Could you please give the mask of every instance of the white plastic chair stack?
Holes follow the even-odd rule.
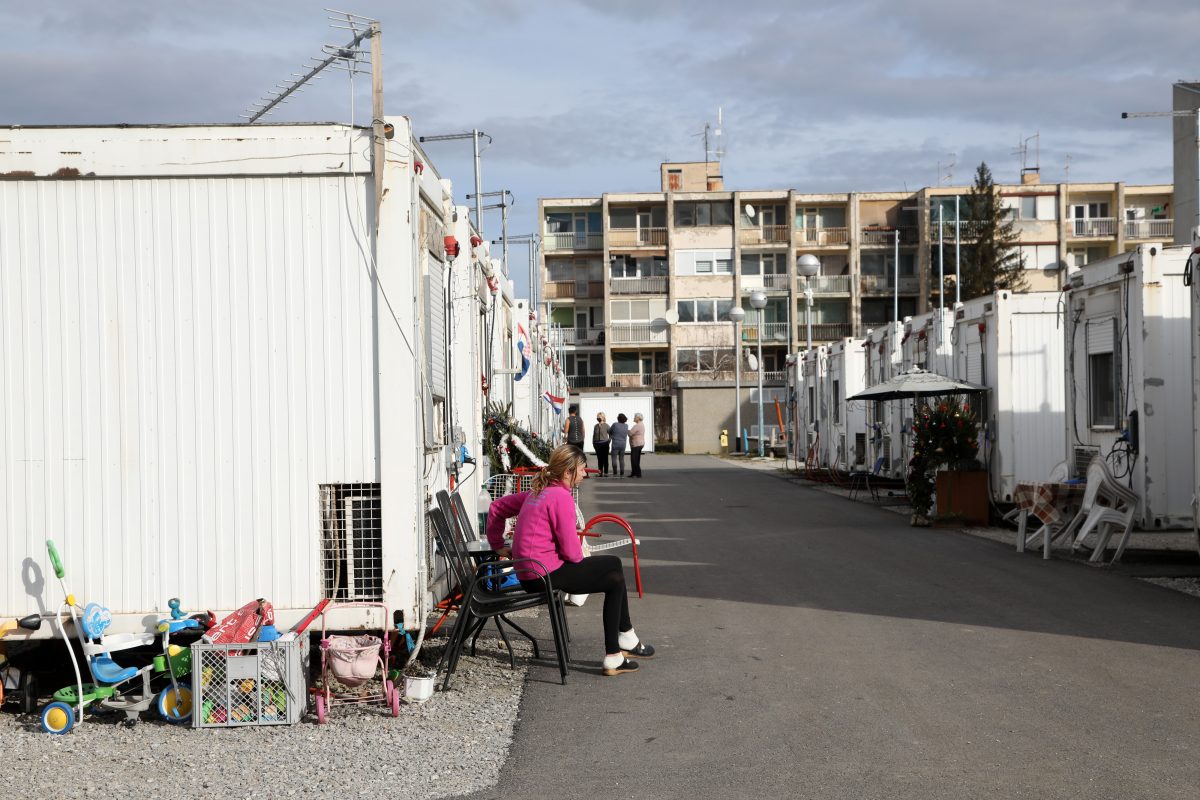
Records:
[[[1112,475],[1102,457],[1094,456],[1087,469],[1087,485],[1080,510],[1064,530],[1064,535],[1076,531],[1072,549],[1077,549],[1089,534],[1096,532],[1097,541],[1089,562],[1098,562],[1102,560],[1108,542],[1114,530],[1121,527],[1123,533],[1112,562],[1119,561],[1128,543],[1139,498],[1132,490],[1120,484]]]

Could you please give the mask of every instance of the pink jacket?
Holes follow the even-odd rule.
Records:
[[[503,536],[506,520],[515,515],[517,519],[512,546],[513,559],[527,558],[537,560],[551,573],[567,561],[576,563],[584,559],[578,535],[575,503],[570,490],[560,483],[554,483],[536,495],[530,492],[508,495],[493,501],[489,509],[486,530],[488,543],[494,550],[506,545]],[[531,579],[538,577],[536,572],[518,568],[518,578]]]

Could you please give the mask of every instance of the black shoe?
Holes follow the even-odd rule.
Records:
[[[606,676],[615,676],[632,672],[636,672],[639,667],[637,663],[625,658],[621,664],[613,668],[604,668],[602,673]]]
[[[649,659],[654,657],[655,653],[654,647],[639,641],[639,643],[633,648],[628,650],[622,649],[622,654],[627,657]]]

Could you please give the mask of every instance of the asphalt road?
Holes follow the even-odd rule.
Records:
[[[1102,569],[1026,554],[953,531],[911,528],[896,514],[706,457],[648,456],[643,480],[592,479],[582,494],[585,514],[612,511],[629,517],[640,537],[645,599],[631,599],[634,626],[660,652],[634,675],[603,678],[599,596],[570,612],[575,665],[565,688],[549,661],[530,670],[514,744],[498,786],[475,798],[585,797],[604,798],[1188,798],[1200,797],[1200,600]]]

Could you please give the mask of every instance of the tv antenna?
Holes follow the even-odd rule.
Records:
[[[944,166],[940,160],[937,165],[937,186],[953,184],[954,174],[954,169],[956,165],[956,153],[947,153],[948,163]]]
[[[706,169],[705,173],[707,178],[709,171],[708,166],[712,161],[720,162],[726,153],[723,142],[723,109],[718,107],[717,122],[715,127],[710,123],[706,122],[702,133],[697,135],[703,137],[704,150]]]
[[[1021,156],[1021,167],[1020,174],[1022,177],[1028,173],[1040,173],[1040,131],[1035,134],[1020,141],[1017,147],[1012,154]],[[1029,142],[1034,141],[1034,164],[1031,168],[1029,165]]]
[[[321,57],[315,57],[304,62],[305,72],[291,74],[293,81],[274,85],[274,91],[261,98],[241,116],[251,125],[280,106],[287,103],[290,97],[318,78],[325,69],[332,67],[346,70],[352,74],[363,72],[362,65],[374,66],[366,52],[360,48],[363,42],[380,34],[379,21],[358,15],[326,8],[332,28],[352,31],[354,37],[344,45],[323,44]]]

